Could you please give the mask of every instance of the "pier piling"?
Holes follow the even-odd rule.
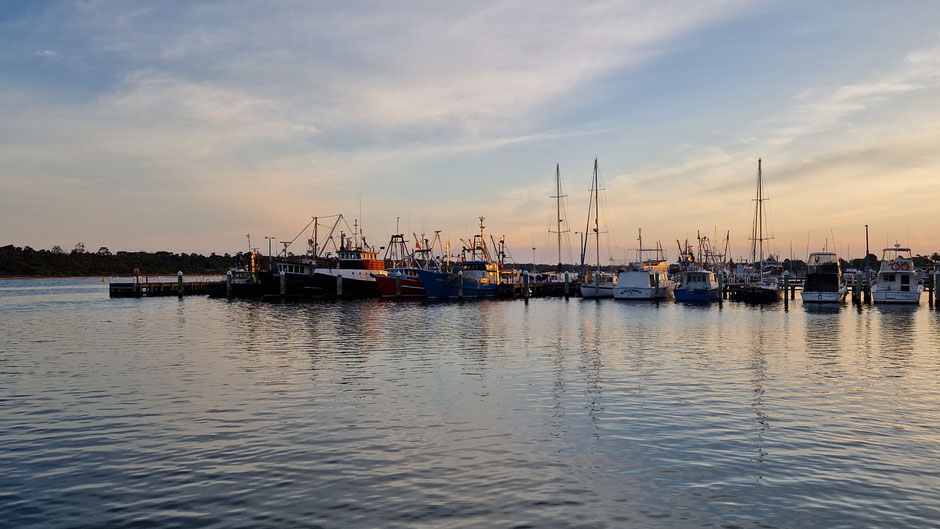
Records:
[[[719,271],[717,274],[718,287],[719,291],[718,301],[720,307],[722,304],[725,294],[724,275],[722,271]]]
[[[458,282],[458,299],[461,300],[463,299],[464,290],[463,277],[463,270],[459,270],[457,274]]]
[[[184,287],[183,272],[178,270],[177,279],[177,293],[179,298],[182,298],[184,294]]]
[[[529,288],[530,280],[528,271],[524,269],[523,274],[523,298],[527,303],[529,296]]]
[[[282,297],[286,295],[286,271],[281,271],[279,279],[279,293]]]
[[[396,297],[400,297],[401,295],[401,275],[400,273],[396,273],[395,278],[395,293]]]
[[[864,289],[863,276],[860,271],[856,272],[854,285],[853,286],[853,299],[856,304],[861,305],[862,303],[862,289]],[[867,298],[867,294],[865,297]]]
[[[784,295],[785,311],[787,311],[789,307],[789,299],[788,295],[790,290],[790,273],[788,270],[783,272],[784,282]]]
[[[569,273],[565,271],[564,276],[564,296],[567,300],[568,299],[570,294],[569,291],[570,290],[569,283]]]
[[[226,297],[231,299],[233,291],[233,274],[231,270],[229,270],[226,275]]]
[[[940,287],[940,270],[934,272],[933,277],[933,289],[936,293]],[[940,310],[940,303],[936,303],[935,305],[938,310]]]
[[[343,294],[343,283],[342,281],[343,277],[341,272],[338,276],[337,274],[336,283],[336,294],[341,297]]]

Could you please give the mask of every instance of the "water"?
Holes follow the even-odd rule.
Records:
[[[733,303],[708,306],[553,300],[447,303],[362,301],[308,304],[279,304],[195,298],[109,299],[101,280],[0,280],[0,526],[22,527],[928,527],[940,520],[940,314],[921,307],[817,308],[806,306],[755,308]]]

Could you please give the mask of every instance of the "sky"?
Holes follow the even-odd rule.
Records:
[[[677,242],[707,233],[720,247],[729,232],[732,257],[748,254],[758,158],[762,158],[770,227],[766,251],[797,259],[825,245],[845,256],[862,257],[868,223],[873,252],[898,241],[925,255],[940,249],[940,15],[936,1],[755,1],[733,0],[556,2],[286,1],[14,1],[0,3],[0,245],[97,249],[234,253],[251,245],[267,252],[266,236],[289,241],[315,216],[342,215],[360,221],[368,241],[379,247],[394,233],[434,233],[456,245],[477,230],[479,216],[486,216],[487,233],[505,237],[515,261],[555,263],[555,164],[559,164],[565,197],[565,262],[579,261],[579,234],[585,231],[594,158],[601,178],[601,256],[630,260],[642,227],[645,247],[660,240],[673,260]]]

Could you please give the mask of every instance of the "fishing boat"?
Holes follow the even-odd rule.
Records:
[[[687,240],[684,248],[676,241],[679,247],[680,257],[679,264],[680,268],[673,293],[677,302],[706,302],[715,301],[720,298],[722,285],[719,280],[719,273],[724,274],[724,258],[727,253],[727,246],[730,241],[730,231],[726,238],[725,253],[719,253],[715,251],[709,238],[698,233],[698,257],[694,254]]]
[[[803,303],[840,303],[845,299],[848,288],[841,272],[837,254],[833,252],[823,251],[811,253],[808,257],[806,275],[801,295]]]
[[[497,295],[500,273],[498,261],[493,260],[485,240],[484,228],[484,217],[480,216],[480,233],[475,235],[470,245],[465,245],[461,252],[461,260],[453,264],[445,263],[437,270],[416,270],[424,287],[427,299],[489,298]]]
[[[327,261],[330,266],[317,268],[313,271],[313,285],[327,293],[327,297],[352,298],[371,298],[380,296],[376,277],[388,274],[384,269],[385,260],[377,258],[378,252],[366,243],[360,232],[354,236],[346,237],[342,231],[340,237],[341,243],[336,259]]]
[[[613,290],[613,298],[621,300],[650,300],[667,299],[672,295],[675,284],[668,276],[668,267],[662,247],[657,243],[656,248],[643,249],[642,236],[642,230],[639,230],[639,247],[637,251],[637,261],[629,265],[628,269],[618,273],[616,284]],[[649,259],[644,259],[644,253],[653,252],[656,257]]]
[[[758,163],[757,186],[755,204],[755,216],[752,228],[752,250],[751,254],[752,262],[757,261],[756,269],[758,273],[756,282],[743,286],[737,293],[737,299],[750,303],[771,303],[780,301],[782,295],[775,277],[768,274],[769,270],[765,270],[765,262],[763,248],[763,241],[772,239],[772,237],[764,237],[764,226],[766,222],[766,211],[763,204],[768,199],[763,196],[762,163],[760,158]]]
[[[246,254],[247,258],[244,266],[238,266],[231,268],[227,271],[226,278],[217,282],[209,283],[206,288],[208,297],[213,298],[231,297],[236,298],[263,298],[264,291],[259,277],[261,265],[261,257],[258,251],[254,250]]]
[[[266,297],[275,297],[324,299],[329,298],[359,298],[378,297],[379,293],[375,279],[376,275],[385,275],[384,260],[377,258],[378,252],[367,244],[358,222],[354,221],[353,236],[347,236],[344,230],[339,232],[339,245],[335,243],[334,236],[341,222],[345,222],[342,215],[335,215],[336,219],[323,245],[319,245],[317,236],[318,216],[300,232],[305,232],[310,225],[314,225],[312,237],[308,241],[308,250],[304,256],[287,256],[287,248],[293,241],[285,243],[284,255],[273,261],[272,270],[260,277]],[[330,244],[336,253],[323,254]]]
[[[593,232],[595,236],[596,262],[596,267],[590,276],[582,273],[586,280],[579,286],[583,298],[613,298],[616,280],[613,276],[602,273],[600,264],[599,241],[599,203],[598,166],[597,161],[595,157],[594,164],[591,198],[589,203],[588,226],[590,226],[590,215],[593,208],[594,222]],[[587,247],[588,231],[586,227],[582,243],[581,264],[582,271],[585,269],[585,254]]]
[[[426,292],[418,272],[420,270],[439,270],[439,261],[434,257],[432,252],[434,244],[426,239],[421,243],[415,234],[415,246],[413,251],[409,252],[406,245],[403,234],[392,235],[384,258],[386,265],[386,274],[374,274],[381,298],[426,298]],[[435,231],[435,241],[439,241],[439,231]]]
[[[871,290],[873,299],[876,304],[918,304],[924,287],[917,282],[913,261],[910,249],[901,247],[899,243],[891,248],[885,248],[880,268],[878,272],[876,281]]]

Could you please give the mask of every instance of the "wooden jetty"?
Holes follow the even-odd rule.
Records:
[[[112,277],[109,281],[109,294],[111,298],[173,296],[208,295],[209,285],[220,281],[222,277],[212,276],[184,277],[181,272],[175,277],[166,277],[162,276],[152,277],[148,276]]]

